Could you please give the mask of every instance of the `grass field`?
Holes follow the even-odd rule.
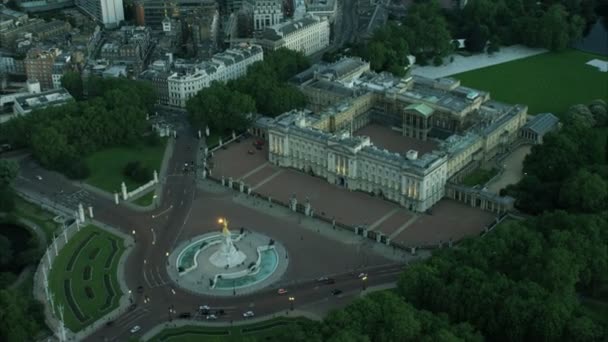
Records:
[[[286,330],[292,324],[305,321],[305,319],[299,318],[295,319],[285,318],[276,318],[274,319],[249,325],[221,328],[216,328],[196,326],[187,326],[179,328],[163,330],[161,333],[150,340],[154,342],[196,342],[200,341],[211,342],[239,342],[249,338],[254,338],[258,340],[262,340],[268,337],[276,335],[279,332]]]
[[[608,99],[608,73],[601,72],[596,68],[585,64],[590,60],[595,59],[608,60],[606,57],[582,52],[577,50],[569,50],[559,53],[547,53],[523,59],[450,76],[461,80],[462,85],[489,91],[493,99],[510,103],[519,103],[527,105],[529,114],[535,114],[543,112],[551,112],[560,117],[572,104],[587,103],[594,99]]]
[[[123,176],[123,170],[127,163],[134,161],[139,161],[146,167],[151,170],[156,170],[160,172],[161,165],[165,150],[167,140],[162,138],[162,143],[158,146],[151,147],[142,145],[130,148],[120,147],[106,149],[93,154],[86,158],[86,162],[92,174],[86,179],[87,183],[109,192],[120,192],[121,183],[124,181],[129,191],[134,189],[143,184],[139,184],[130,179]]]
[[[478,168],[463,179],[463,184],[471,187],[477,185],[483,185],[489,181],[493,177],[499,172],[496,169],[486,170]]]
[[[55,308],[59,304],[64,305],[64,318],[66,326],[71,330],[75,332],[92,323],[118,306],[119,299],[122,294],[117,279],[117,268],[120,257],[124,250],[123,240],[94,226],[86,226],[69,240],[68,245],[64,247],[53,263],[53,267],[49,275],[49,286],[55,298]]]
[[[153,202],[155,193],[154,189],[146,194],[135,200],[133,203],[140,206],[148,206],[152,204],[153,204]]]
[[[31,221],[40,227],[44,232],[47,238],[47,242],[50,243],[53,238],[53,233],[57,232],[61,225],[53,221],[54,215],[44,210],[38,206],[26,201],[19,196],[15,196],[15,208],[12,214],[18,217]]]

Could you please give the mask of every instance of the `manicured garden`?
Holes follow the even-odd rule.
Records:
[[[49,286],[55,298],[55,310],[60,303],[64,306],[64,317],[66,326],[73,331],[78,331],[92,323],[118,306],[121,291],[117,279],[117,268],[120,257],[124,251],[123,240],[105,231],[93,226],[86,226],[69,240],[68,245],[64,247],[54,261],[49,277]]]
[[[472,187],[478,185],[484,185],[498,173],[498,170],[495,169],[487,170],[479,168],[474,171],[465,177],[464,176],[463,183],[464,185]]]
[[[158,342],[191,342],[199,341],[214,342],[239,342],[249,338],[254,338],[257,340],[262,340],[268,337],[273,336],[282,331],[288,330],[291,325],[306,321],[302,318],[293,319],[282,317],[249,325],[229,327],[219,327],[185,326],[179,328],[163,330],[160,334],[154,337],[151,341]]]
[[[460,80],[463,85],[489,91],[493,99],[510,103],[519,103],[528,105],[530,114],[550,112],[560,116],[573,104],[587,103],[595,99],[608,99],[608,74],[586,64],[589,60],[598,59],[608,61],[605,56],[596,55],[575,50],[569,50],[559,53],[548,53],[450,76]]]
[[[85,159],[86,164],[90,170],[90,175],[85,181],[90,184],[104,190],[112,193],[121,191],[121,183],[124,181],[129,191],[133,190],[146,182],[137,182],[129,177],[124,176],[124,170],[129,162],[139,161],[142,167],[147,169],[151,172],[155,171],[160,172],[161,166],[167,141],[167,139],[161,139],[161,143],[157,145],[153,146],[142,144],[132,147],[119,147],[109,148],[92,154]]]

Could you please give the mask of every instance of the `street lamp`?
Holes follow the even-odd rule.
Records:
[[[294,309],[294,305],[295,297],[291,296],[288,299],[290,303],[290,310],[293,311]]]

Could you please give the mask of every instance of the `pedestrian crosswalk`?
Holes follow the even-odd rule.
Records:
[[[144,280],[149,288],[155,288],[163,286],[169,283],[170,281],[164,278],[161,272],[159,267],[151,267],[143,270],[143,274]]]

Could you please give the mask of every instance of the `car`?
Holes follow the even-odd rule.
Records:
[[[330,284],[335,284],[335,279],[331,278],[329,278],[325,280],[324,283],[325,284],[329,285]]]
[[[179,313],[179,318],[186,319],[193,317],[191,316],[193,315],[189,312]]]
[[[343,291],[339,289],[335,289],[331,291],[332,295],[337,296],[343,293]]]
[[[256,153],[252,150],[248,150],[247,154],[248,153],[250,155],[252,155]]]
[[[361,273],[358,275],[358,279],[359,277],[360,279],[366,277],[367,277],[367,273]]]
[[[141,327],[138,325],[134,326],[133,329],[132,327],[130,331],[132,334],[136,333],[141,330]]]
[[[106,322],[105,326],[108,327],[109,327],[113,326],[114,322],[115,321],[110,321]]]
[[[144,292],[144,287],[142,286],[138,286],[137,289],[137,293],[141,293],[140,294]]]
[[[330,278],[327,277],[321,277],[316,280],[318,282],[324,282],[328,279]]]
[[[286,289],[282,288],[278,289],[277,293],[280,295],[284,294],[288,292]]]
[[[39,175],[38,175],[35,177],[39,180],[40,180],[44,179]]]
[[[206,318],[208,320],[216,320],[217,318],[217,316],[213,314],[209,315],[207,315]]]
[[[248,311],[244,313],[243,312],[243,317],[246,318],[254,317],[254,312],[252,311]]]
[[[207,310],[207,311],[211,309],[208,305],[201,305],[200,307],[199,305],[199,310],[204,311],[202,310]]]

